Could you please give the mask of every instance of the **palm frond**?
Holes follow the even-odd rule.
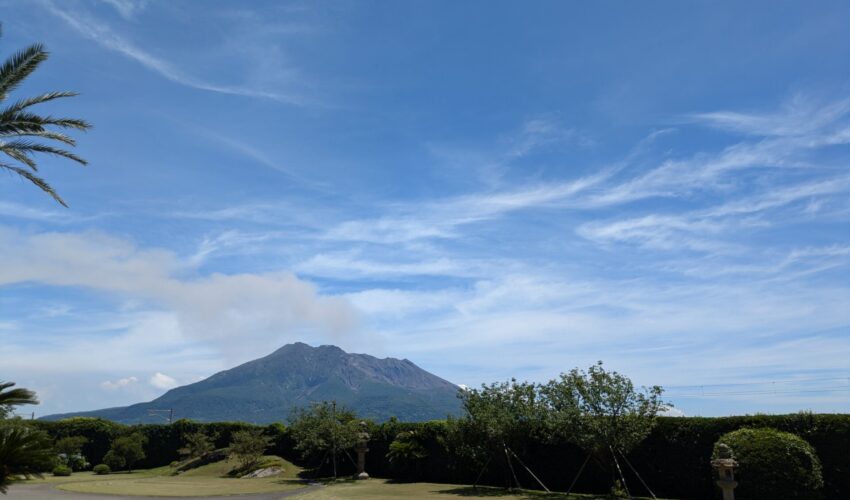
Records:
[[[3,168],[15,173],[28,180],[48,194],[59,203],[67,208],[68,206],[50,185],[43,179],[22,168],[11,165],[0,164],[0,168]]]
[[[29,75],[37,68],[40,63],[47,59],[48,55],[42,44],[37,43],[11,56],[0,68],[0,100],[2,100],[24,80]]]
[[[29,107],[35,105],[61,98],[78,96],[78,93],[72,92],[58,91],[60,92],[48,92],[35,97],[23,99],[16,102],[4,110],[2,114],[20,112]]]
[[[72,153],[65,150],[26,140],[16,140],[7,142],[0,142],[0,151],[12,156],[13,155],[9,153],[14,152],[17,156],[12,157],[26,164],[37,171],[37,166],[31,165],[25,160],[21,159],[20,154],[31,161],[28,155],[37,152],[51,154],[67,158],[83,165],[87,165],[87,161]]]
[[[18,131],[14,132],[5,132],[7,133],[0,132],[0,138],[13,136],[16,137],[37,137],[55,140],[62,142],[71,146],[75,146],[76,142],[72,137],[58,132],[48,131]]]
[[[76,141],[65,134],[50,128],[86,130],[92,126],[84,120],[39,115],[29,111],[30,107],[53,100],[78,95],[73,92],[56,91],[44,93],[33,97],[22,99],[0,110],[0,154],[4,154],[21,165],[0,163],[0,170],[15,173],[32,183],[52,197],[63,206],[68,206],[47,182],[37,175],[38,165],[33,157],[35,153],[45,153],[63,157],[84,165],[87,164],[86,160],[66,150],[30,140],[29,138],[38,138],[57,141],[75,147]],[[41,44],[34,44],[8,58],[0,67],[0,102],[4,101],[12,91],[44,61],[49,55]],[[0,391],[7,387],[0,382]],[[0,400],[0,409],[5,405]]]
[[[23,388],[12,389],[8,391],[5,390],[17,385],[13,382],[0,382],[0,405],[15,405],[28,404],[38,404],[38,401],[34,392],[30,390]]]
[[[30,158],[26,152],[17,149],[12,147],[6,147],[6,144],[0,144],[0,151],[8,156],[25,165],[35,172],[38,170],[38,167],[34,160]]]
[[[0,132],[5,132],[5,129],[20,128],[28,128],[52,126],[56,126],[62,128],[71,128],[85,131],[92,126],[84,120],[67,118],[57,118],[50,116],[43,116],[27,112],[14,112],[7,114],[5,109],[0,115]]]

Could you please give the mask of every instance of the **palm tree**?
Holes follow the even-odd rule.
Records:
[[[4,418],[11,410],[13,406],[28,404],[38,404],[38,400],[34,392],[27,389],[21,388],[5,390],[15,386],[15,382],[0,382],[0,418]]]
[[[88,164],[85,160],[66,150],[37,140],[55,141],[70,146],[76,145],[74,139],[56,129],[68,129],[87,130],[91,126],[83,120],[39,115],[29,110],[32,106],[53,100],[78,95],[73,92],[49,92],[33,97],[19,100],[0,110],[0,152],[13,160],[10,164],[0,160],[0,169],[16,174],[32,183],[50,195],[63,206],[68,206],[51,186],[38,175],[38,166],[33,157],[34,153],[45,153],[67,158],[83,165]],[[10,93],[18,87],[49,55],[41,44],[34,44],[11,56],[0,67],[0,103],[4,102]]]
[[[40,471],[49,470],[55,459],[55,453],[52,448],[50,439],[46,433],[19,422],[13,421],[0,422],[0,493],[6,493],[7,488],[11,481],[20,476],[28,477],[33,476],[40,477]]]
[[[10,481],[19,476],[28,477],[32,475],[38,476],[41,471],[49,469],[55,457],[50,440],[45,432],[35,429],[27,425],[19,419],[4,419],[15,406],[25,404],[38,404],[35,392],[23,388],[11,389],[16,384],[12,382],[0,382],[0,492],[5,494]]]

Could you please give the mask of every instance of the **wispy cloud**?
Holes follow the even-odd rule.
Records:
[[[395,213],[375,219],[350,220],[330,229],[325,235],[325,239],[387,243],[397,243],[424,239],[461,237],[456,231],[462,226],[495,219],[510,213],[530,208],[553,207],[566,204],[580,193],[601,182],[611,175],[609,171],[603,172],[573,181],[525,186],[519,189],[479,193],[423,203],[390,207],[389,211]]]
[[[721,111],[693,114],[688,117],[692,122],[738,133],[757,136],[798,137],[820,132],[825,128],[835,124],[850,113],[850,98],[831,102],[818,102],[802,94],[797,94],[785,103],[782,110],[776,113],[746,113],[731,111]]]
[[[174,63],[150,53],[118,34],[105,23],[97,20],[77,10],[73,12],[63,9],[50,0],[41,0],[47,10],[62,20],[71,28],[105,48],[121,54],[139,63],[148,69],[173,82],[188,87],[222,94],[267,99],[287,104],[298,105],[316,104],[303,97],[282,91],[243,85],[228,85],[215,82],[189,74],[182,70]]]
[[[108,390],[115,390],[127,387],[138,382],[138,378],[134,376],[130,376],[113,381],[108,380],[101,383],[101,388]]]
[[[143,10],[147,5],[147,1],[143,0],[99,0],[102,2],[110,6],[116,10],[122,18],[129,20],[133,19],[137,13]]]

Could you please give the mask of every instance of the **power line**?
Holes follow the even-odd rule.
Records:
[[[711,383],[662,386],[666,389],[690,388],[719,387],[745,386],[754,385],[779,384],[790,384],[808,382],[834,381],[839,380],[845,381],[850,381],[850,375],[845,376],[809,378],[759,381],[748,382]]]
[[[816,389],[808,389],[786,390],[777,391],[773,390],[747,391],[731,391],[709,392],[682,394],[674,394],[668,395],[671,399],[684,398],[724,397],[724,396],[778,395],[817,393],[850,392],[850,386],[845,385],[832,387]]]

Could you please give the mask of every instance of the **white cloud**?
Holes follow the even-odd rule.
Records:
[[[462,226],[497,219],[507,214],[525,209],[560,206],[566,204],[580,193],[601,182],[609,176],[611,172],[603,172],[573,181],[525,186],[519,189],[474,194],[404,206],[388,207],[391,214],[375,219],[361,219],[346,221],[330,229],[323,237],[328,240],[359,241],[391,244],[426,239],[458,238],[463,236],[458,231]]]
[[[148,3],[144,0],[100,0],[100,1],[109,5],[117,11],[122,18],[129,20],[134,18],[137,13],[145,8]]]
[[[160,372],[156,372],[149,380],[150,385],[158,389],[170,389],[176,387],[178,384],[174,378]]]
[[[666,406],[660,413],[661,415],[671,417],[684,417],[686,416],[685,412],[675,407],[671,406]]]
[[[818,103],[804,95],[798,94],[787,101],[780,112],[772,113],[745,113],[730,111],[721,111],[689,115],[694,122],[729,131],[756,136],[799,137],[817,132],[824,128],[832,125],[850,113],[850,99],[845,99],[829,103]]]
[[[131,377],[122,378],[115,381],[105,381],[100,384],[103,389],[110,390],[115,390],[125,388],[129,386],[138,382],[138,378],[134,376],[129,376]]]
[[[174,314],[180,333],[189,338],[212,342],[227,351],[243,349],[253,350],[258,344],[296,340],[308,332],[337,338],[356,329],[358,319],[355,311],[344,298],[320,295],[313,285],[283,271],[255,274],[191,276],[191,269],[181,268],[181,261],[173,253],[160,249],[141,249],[126,241],[98,233],[54,233],[30,234],[0,228],[0,258],[5,262],[0,271],[0,286],[27,282],[55,286],[87,288],[114,296],[145,301],[152,307],[159,307]]]
[[[50,0],[43,0],[47,10],[61,19],[71,28],[105,48],[119,53],[137,62],[165,78],[183,86],[223,94],[268,99],[286,104],[303,105],[308,103],[308,99],[279,91],[244,85],[227,85],[214,82],[189,74],[178,68],[178,65],[156,56],[134,44],[112,30],[108,25],[83,14],[77,8],[72,12],[62,9]],[[127,8],[123,7],[118,10],[130,12]]]

